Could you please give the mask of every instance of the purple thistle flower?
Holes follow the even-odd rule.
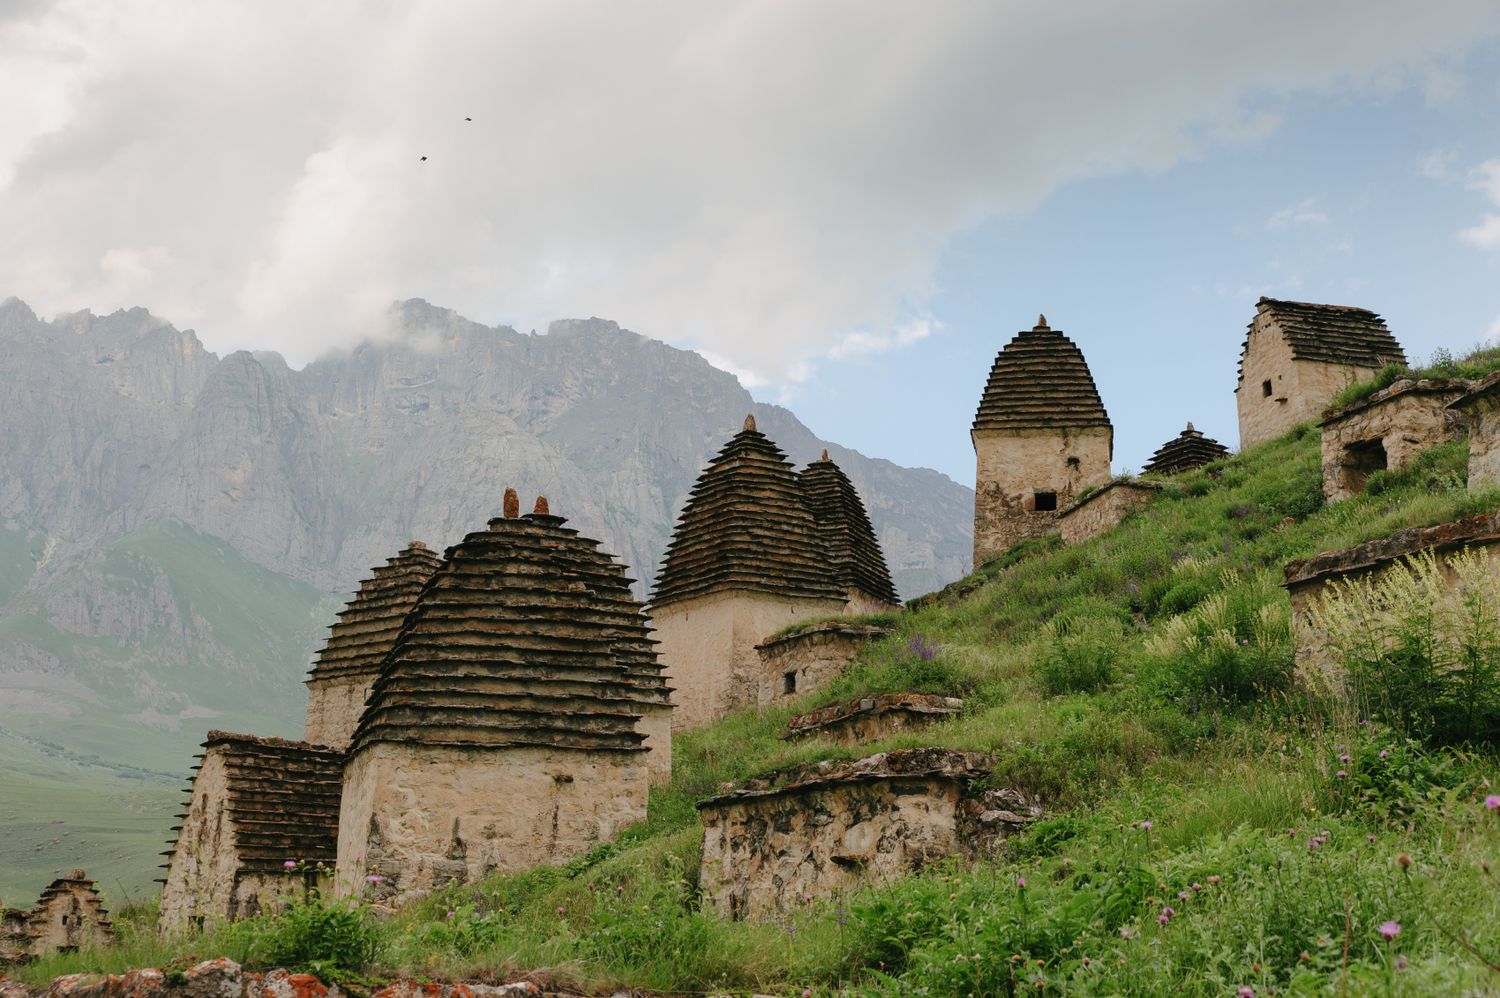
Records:
[[[1484,805],[1488,810],[1493,811],[1500,810],[1500,795],[1491,794],[1485,798]]]
[[[1405,970],[1408,965],[1408,958],[1403,954],[1399,954],[1395,966],[1398,971]]]
[[[1399,923],[1392,920],[1388,920],[1380,925],[1377,930],[1382,937],[1387,941],[1392,941],[1401,933],[1402,928]]]
[[[1351,760],[1351,756],[1345,752],[1338,757],[1338,761],[1342,763],[1347,763]]]
[[[1337,771],[1336,776],[1339,778],[1347,778],[1348,775],[1347,771],[1341,769]]]
[[[376,884],[383,882],[386,879],[382,876],[377,874],[370,874],[364,878],[367,883]]]
[[[1383,759],[1388,758],[1390,754],[1389,750],[1383,750],[1378,753],[1379,758]]]
[[[1255,993],[1254,988],[1248,985],[1244,985],[1239,988],[1237,994],[1238,998],[1255,998]]]
[[[922,661],[929,661],[935,658],[939,650],[937,645],[922,635],[918,634],[913,636],[909,641],[907,647],[908,651]]]
[[[1150,831],[1153,826],[1152,822],[1149,820],[1142,820],[1139,824],[1140,829],[1144,831]]]
[[[1026,880],[1024,876],[1018,876],[1016,881],[1016,885],[1018,889],[1025,889],[1026,885]]]
[[[283,864],[283,868],[287,870],[292,870],[296,868],[298,864],[295,860],[288,859]]]

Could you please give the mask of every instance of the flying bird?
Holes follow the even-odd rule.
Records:
[[[464,121],[469,122],[473,121],[472,117],[465,117]]]
[[[423,162],[427,161],[428,157],[424,155],[420,157],[419,161]]]

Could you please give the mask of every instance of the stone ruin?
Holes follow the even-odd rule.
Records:
[[[699,880],[706,907],[727,918],[763,920],[795,910],[809,897],[826,896],[867,881],[889,882],[946,857],[973,857],[989,853],[997,841],[1041,815],[1039,807],[1014,791],[973,792],[972,783],[989,774],[989,760],[981,754],[936,748],[884,752],[841,767],[825,764],[819,771],[783,786],[753,786],[698,803],[704,829]]]
[[[52,953],[69,952],[109,945],[113,940],[113,928],[95,882],[81,869],[75,869],[65,876],[55,879],[44,889],[31,911],[0,906],[0,966],[23,963]]]
[[[670,703],[640,604],[633,599],[623,566],[549,512],[544,498],[530,515],[518,516],[513,492],[507,494],[506,513],[452,547],[420,594],[376,681],[353,739],[345,768],[338,839],[339,893],[363,892],[368,880],[376,897],[402,899],[437,887],[572,858],[645,818],[650,767],[670,765]]]
[[[1327,412],[1321,424],[1322,493],[1328,502],[1338,501],[1363,492],[1370,475],[1378,471],[1399,469],[1432,446],[1459,438],[1463,432],[1463,418],[1449,406],[1469,391],[1471,382],[1461,379],[1402,379],[1366,398]]]
[[[344,753],[326,746],[210,730],[188,791],[187,810],[179,816],[178,836],[168,853],[159,920],[163,930],[178,932],[214,921],[232,920],[280,911],[295,897],[316,886],[331,884],[331,871],[335,861]]]
[[[1470,488],[1489,488],[1500,487],[1500,374],[1495,374],[1473,384],[1468,392],[1450,404],[1450,409],[1462,417],[1466,426],[1469,442],[1468,484]]]
[[[905,692],[861,697],[792,717],[781,737],[785,739],[819,736],[844,744],[868,743],[905,731],[915,730],[956,716],[963,706],[962,699],[942,695]]]
[[[807,620],[895,607],[897,600],[881,551],[857,491],[826,454],[798,476],[777,446],[757,430],[753,416],[747,416],[743,429],[728,442],[700,476],[681,513],[651,596],[650,613],[674,695],[674,724],[681,729],[701,727],[738,708],[763,702],[768,672],[756,647],[784,627]],[[791,668],[770,677],[772,697],[786,693],[775,686]]]
[[[1109,479],[1112,454],[1112,427],[1083,354],[1069,338],[1048,326],[1043,315],[1033,329],[1019,333],[996,356],[970,432],[977,458],[973,564],[976,568],[1021,541],[1054,532],[1058,511],[1068,506],[1083,489]]]
[[[1201,467],[1227,456],[1229,451],[1224,445],[1196,430],[1192,423],[1188,422],[1185,429],[1176,437],[1162,445],[1153,455],[1143,468],[1143,473],[1167,476],[1179,474]]]
[[[1241,449],[1245,449],[1285,433],[1301,422],[1317,420],[1332,397],[1352,382],[1369,379],[1388,364],[1406,365],[1405,354],[1379,315],[1363,308],[1278,300],[1261,297],[1243,343],[1236,393]]]
[[[1450,586],[1458,581],[1447,568],[1454,556],[1463,550],[1485,552],[1495,570],[1500,570],[1494,549],[1500,542],[1500,513],[1478,516],[1431,527],[1403,529],[1385,537],[1339,551],[1325,552],[1311,558],[1293,561],[1284,567],[1284,584],[1291,601],[1297,674],[1313,686],[1321,685],[1340,671],[1326,634],[1317,627],[1310,612],[1314,603],[1342,583],[1360,579],[1376,579],[1411,556],[1431,551]]]
[[[1135,478],[1122,477],[1113,479],[1102,486],[1089,492],[1057,514],[1057,527],[1064,543],[1078,543],[1099,535],[1119,525],[1130,512],[1150,502],[1163,487],[1159,482]]]
[[[423,587],[440,566],[442,560],[420,541],[412,541],[406,548],[372,571],[330,629],[329,637],[306,681],[309,695],[304,740],[340,750],[347,749],[372,686],[406,618]]]
[[[774,636],[754,646],[759,664],[753,702],[762,705],[819,689],[841,673],[858,652],[867,644],[889,635],[890,628],[835,619],[811,624],[785,634]]]

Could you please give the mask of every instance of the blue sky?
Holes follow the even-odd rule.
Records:
[[[1412,359],[1425,359],[1438,347],[1459,351],[1500,332],[1500,251],[1474,246],[1459,236],[1491,209],[1472,171],[1500,156],[1500,53],[1489,47],[1454,66],[1453,90],[1431,95],[1414,81],[1381,94],[1304,96],[1256,102],[1279,122],[1265,138],[1211,146],[1199,157],[1158,173],[1138,172],[1068,184],[1029,212],[987,223],[955,240],[941,255],[929,311],[942,328],[920,342],[855,362],[820,364],[808,384],[755,389],[767,402],[783,398],[818,433],[903,464],[931,466],[972,485],[974,468],[968,429],[994,353],[1041,312],[1083,348],[1115,428],[1115,468],[1139,470],[1155,449],[1189,422],[1230,447],[1236,446],[1235,371],[1241,340],[1259,295],[1363,306],[1381,313]]]

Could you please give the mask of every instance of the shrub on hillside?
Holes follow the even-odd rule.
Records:
[[[325,898],[315,892],[304,899],[295,899],[289,908],[277,915],[243,922],[243,930],[250,935],[250,953],[257,963],[302,969],[335,979],[344,974],[361,971],[372,965],[380,945],[380,929],[369,909],[355,900]]]
[[[1116,678],[1116,662],[1126,639],[1125,627],[1117,617],[1090,617],[1080,618],[1058,617],[1044,625],[1039,656],[1036,665],[1036,674],[1044,691],[1052,695],[1074,692],[1092,692],[1109,685]]]

